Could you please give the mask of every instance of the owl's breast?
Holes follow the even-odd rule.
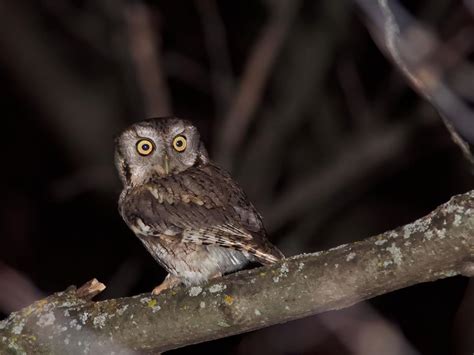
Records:
[[[170,273],[178,277],[187,285],[193,285],[200,284],[216,276],[221,275],[239,270],[249,263],[250,256],[242,252],[235,250],[212,245],[200,245],[192,243],[184,243],[169,238],[149,237],[139,237],[146,248],[153,257],[159,263]]]

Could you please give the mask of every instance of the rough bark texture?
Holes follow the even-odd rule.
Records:
[[[428,215],[410,224],[368,239],[321,252],[293,257],[272,266],[236,273],[199,287],[177,288],[156,296],[145,294],[132,297],[95,302],[78,297],[75,287],[53,295],[11,315],[0,323],[0,353],[130,353],[146,351],[162,351],[244,332],[330,310],[340,309],[366,299],[415,284],[461,274],[472,276],[474,255],[474,191],[455,197]]]

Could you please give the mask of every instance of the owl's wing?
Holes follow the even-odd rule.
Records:
[[[267,240],[264,228],[260,217],[252,205],[248,202],[238,186],[232,180],[231,185],[220,191],[216,189],[208,190],[206,186],[206,179],[196,180],[191,176],[180,180],[176,178],[169,185],[152,185],[146,186],[129,197],[125,203],[128,207],[122,210],[125,218],[137,234],[160,237],[166,236],[180,238],[184,242],[208,245],[214,244],[247,252],[251,254],[260,262],[264,264],[275,262],[283,257],[282,253]],[[213,181],[217,178],[212,175]],[[231,182],[226,181],[227,186]]]

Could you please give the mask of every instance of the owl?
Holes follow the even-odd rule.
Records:
[[[197,130],[189,121],[176,118],[152,118],[131,125],[116,138],[115,163],[123,185],[119,200],[119,212],[126,223],[158,263],[162,265],[168,273],[164,281],[152,291],[155,295],[178,284],[196,285],[217,277],[242,269],[250,263],[271,264],[283,258],[283,254],[268,241],[261,217],[239,186],[228,173],[211,161]]]

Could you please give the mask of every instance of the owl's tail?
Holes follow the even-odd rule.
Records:
[[[284,258],[285,257],[283,253],[275,246],[269,243],[263,248],[257,249],[253,249],[249,250],[255,257],[259,263],[263,265],[267,265],[272,264]]]

